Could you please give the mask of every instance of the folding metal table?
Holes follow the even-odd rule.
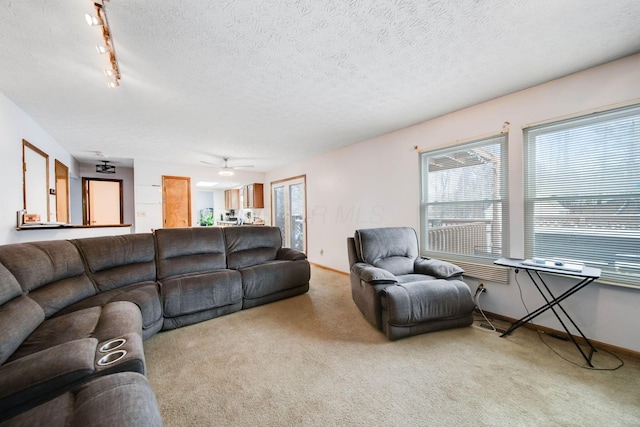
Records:
[[[593,367],[591,361],[593,353],[597,351],[591,343],[582,332],[560,303],[600,277],[601,273],[600,269],[584,266],[581,271],[577,271],[539,265],[533,265],[521,259],[501,258],[494,262],[495,264],[512,268],[526,271],[532,282],[544,299],[546,303],[540,307],[515,322],[511,326],[501,337],[509,335],[518,328],[550,309],[554,314],[566,332],[589,366]],[[578,279],[577,283],[561,294],[557,296],[553,294],[543,279],[540,273],[547,273],[571,277]],[[574,326],[589,348],[588,355],[585,353],[565,324],[556,308],[560,309],[566,318]]]

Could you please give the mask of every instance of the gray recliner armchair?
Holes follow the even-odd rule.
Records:
[[[356,305],[370,323],[383,332],[391,340],[433,331],[471,325],[473,320],[472,313],[475,307],[469,287],[461,280],[464,270],[457,266],[448,262],[419,256],[418,238],[414,229],[407,227],[357,229],[353,238],[347,239],[350,268],[350,281],[353,299]]]

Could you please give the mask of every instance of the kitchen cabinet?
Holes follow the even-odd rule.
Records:
[[[253,183],[243,187],[243,208],[250,208],[259,209],[264,208],[264,187],[262,183]]]
[[[240,206],[240,189],[230,189],[225,191],[225,210],[239,210]]]

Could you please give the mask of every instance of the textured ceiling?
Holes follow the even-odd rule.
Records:
[[[106,7],[122,77],[120,88],[109,89],[102,71],[107,61],[96,53],[94,46],[101,41],[98,29],[86,25],[83,14],[94,11],[92,0],[1,0],[0,5],[0,90],[81,161],[95,162],[97,150],[116,160],[136,158],[199,165],[201,160],[216,162],[216,156],[230,156],[230,163],[254,164],[261,172],[363,140],[640,51],[640,0],[513,0],[507,1],[447,0],[109,0]]]

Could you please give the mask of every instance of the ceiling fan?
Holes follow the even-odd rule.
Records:
[[[224,166],[222,166],[221,170],[220,168],[219,175],[224,176],[231,176],[234,174],[233,170],[235,169],[246,168],[252,168],[255,166],[251,165],[245,165],[229,166],[228,164],[229,158],[227,157],[221,157],[224,161]],[[213,166],[217,166],[220,167],[221,165],[205,161],[201,161],[202,163]]]

